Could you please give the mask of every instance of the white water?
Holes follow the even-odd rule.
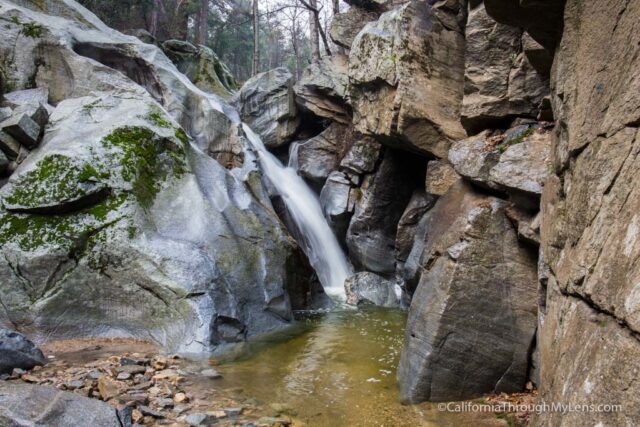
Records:
[[[267,150],[260,138],[244,122],[242,125],[249,141],[258,154],[263,172],[283,199],[289,213],[302,235],[302,246],[318,276],[321,283],[326,293],[334,296],[345,297],[344,281],[351,273],[351,269],[341,248],[325,219],[319,201],[315,195],[293,168],[283,166],[277,158]]]

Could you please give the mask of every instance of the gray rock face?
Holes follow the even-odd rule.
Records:
[[[351,6],[346,12],[340,13],[335,15],[331,23],[330,34],[332,41],[343,48],[350,49],[353,42],[356,36],[368,22],[374,21],[378,19],[379,13],[361,8],[356,6]]]
[[[540,75],[529,62],[528,57],[522,53],[522,30],[517,28],[497,23],[487,14],[483,3],[470,11],[466,28],[465,69],[465,86],[461,114],[462,124],[470,135],[503,123],[516,116],[536,118],[541,100],[549,91],[549,83],[547,78]]]
[[[206,92],[213,93],[228,100],[238,88],[238,84],[231,72],[228,68],[211,49],[205,46],[196,46],[188,42],[179,40],[168,40],[162,43],[161,48],[170,59],[175,63],[178,70],[187,76],[197,87]],[[137,34],[131,34],[139,38]]]
[[[240,114],[243,121],[251,126],[254,131],[260,134],[266,146],[270,148],[275,148],[290,142],[299,124],[293,92],[293,75],[285,68],[277,68],[257,75],[248,80],[240,90],[238,101],[240,108]]]
[[[565,426],[634,424],[640,415],[638,404],[640,385],[634,378],[640,369],[638,333],[640,329],[640,303],[638,281],[640,274],[640,199],[637,185],[640,111],[638,89],[640,82],[640,34],[636,29],[640,13],[640,3],[617,1],[608,3],[568,0],[565,7],[563,36],[554,61],[552,102],[558,125],[558,137],[552,146],[554,172],[545,185],[542,198],[541,248],[549,269],[544,320],[541,324],[541,369],[540,396],[543,401],[567,404],[604,402],[621,403],[624,410],[609,413],[539,414],[531,421],[538,425],[561,424]]]
[[[397,261],[405,262],[412,248],[416,230],[419,222],[426,212],[434,206],[437,198],[432,194],[428,194],[421,190],[414,191],[408,204],[398,223],[395,245],[396,250],[395,254]]]
[[[381,145],[372,138],[363,136],[359,136],[349,149],[343,158],[340,163],[340,168],[349,172],[352,173],[361,175],[373,172],[380,157]]]
[[[43,353],[30,341],[23,335],[17,332],[4,328],[0,328],[0,373],[11,373],[14,368],[26,369],[30,369],[36,366],[43,366],[46,362]]]
[[[333,171],[328,177],[326,182],[321,191],[320,196],[320,201],[324,215],[339,241],[344,244],[346,234],[353,211],[352,201],[352,183],[344,173],[337,171]]]
[[[320,134],[298,145],[297,151],[298,173],[316,186],[320,189],[331,172],[337,169],[344,154],[353,142],[355,136],[350,128],[337,123],[333,123],[325,130]]]
[[[533,196],[540,195],[545,181],[549,175],[550,169],[551,133],[542,128],[523,125],[511,129],[502,134],[491,136],[489,132],[485,132],[470,138],[459,141],[453,144],[449,153],[449,159],[458,173],[470,181],[493,189],[510,192],[523,193]]]
[[[413,1],[383,14],[377,21],[367,24],[354,40],[349,56],[349,97],[353,110],[353,122],[355,129],[361,133],[374,136],[392,145],[400,144],[407,148],[445,158],[452,139],[461,139],[466,135],[459,121],[459,110],[462,99],[464,68],[464,36],[462,32],[463,24],[460,19],[464,14],[464,6],[457,1],[436,3]]]
[[[108,404],[97,400],[81,396],[75,393],[60,391],[52,387],[18,383],[0,382],[0,424],[10,426],[62,426],[85,425],[111,427],[118,427],[122,426],[115,409]]]
[[[522,390],[528,378],[529,353],[535,334],[537,319],[536,293],[537,286],[535,257],[518,245],[516,233],[505,213],[506,203],[502,200],[473,193],[465,184],[458,183],[424,216],[426,236],[421,246],[419,283],[412,299],[403,349],[398,374],[402,401],[406,402],[462,400],[480,396],[485,393]]]
[[[205,94],[184,77],[158,48],[112,30],[76,3],[52,1],[49,9],[61,15],[54,18],[41,12],[0,0],[0,15],[43,27],[41,37],[27,40],[16,52],[7,40],[15,40],[22,27],[16,24],[0,26],[0,54],[16,56],[15,66],[8,70],[8,78],[19,90],[23,73],[34,76],[38,86],[48,88],[50,101],[56,104],[40,148],[29,154],[0,191],[0,241],[1,325],[13,325],[35,337],[59,338],[116,335],[147,339],[169,349],[185,351],[209,351],[226,342],[242,340],[289,325],[293,307],[310,291],[299,266],[306,265],[297,246],[274,213],[254,161],[246,161],[230,172],[206,154],[234,139],[244,147],[235,111],[214,95]],[[87,200],[96,188],[106,188],[107,194],[99,199]],[[48,210],[53,206],[64,206],[65,215]]]
[[[347,304],[356,305],[374,305],[384,307],[401,307],[403,292],[399,284],[394,281],[386,279],[380,276],[370,272],[360,272],[349,278],[345,282],[345,287],[347,295]]]
[[[303,111],[309,112],[321,118],[327,118],[342,124],[349,124],[351,120],[350,108],[346,105],[346,92],[349,82],[348,75],[348,60],[346,56],[339,54],[335,54],[330,57],[324,57],[313,63],[305,69],[301,78],[294,87],[296,102]]]
[[[351,261],[359,268],[380,274],[392,274],[395,269],[395,259],[394,254],[397,225],[409,201],[413,189],[408,184],[407,167],[400,159],[399,155],[389,150],[383,155],[383,159],[376,173],[365,177],[358,194],[354,213],[347,234],[346,240]]]

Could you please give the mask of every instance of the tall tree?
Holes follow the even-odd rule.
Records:
[[[208,23],[209,13],[209,0],[200,0],[198,11],[197,15],[196,24],[195,38],[196,44],[205,45],[207,41],[208,37],[209,21]]]
[[[253,14],[253,56],[252,75],[256,75],[259,71],[260,55],[259,24],[259,15],[258,0],[253,0]]]
[[[317,5],[317,0],[309,0],[308,4],[303,2],[303,3],[307,8],[309,12],[309,23],[311,46],[312,61],[319,61],[320,57],[319,36],[319,25]]]

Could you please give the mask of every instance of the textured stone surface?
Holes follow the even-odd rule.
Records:
[[[106,403],[80,396],[79,394],[61,391],[52,387],[19,383],[11,383],[2,381],[0,385],[0,424],[10,426],[61,426],[84,425],[112,427],[121,427],[122,425],[117,415],[116,410]]]
[[[30,341],[23,335],[15,331],[3,328],[0,328],[0,373],[11,373],[14,368],[29,369],[39,365],[44,365],[46,361],[42,352]]]
[[[380,13],[378,13],[355,6],[351,6],[347,11],[335,15],[331,23],[330,30],[330,36],[333,42],[342,47],[349,50],[356,36],[368,22],[374,21],[378,19]]]
[[[392,280],[388,280],[376,274],[369,272],[361,272],[349,278],[345,281],[345,287],[347,295],[347,304],[356,305],[374,305],[384,307],[399,307],[402,302],[402,290],[399,284]]]
[[[238,101],[242,120],[261,136],[266,146],[270,148],[278,147],[291,141],[299,123],[292,87],[293,83],[293,75],[285,68],[278,68],[257,75],[248,80],[240,90]]]
[[[535,334],[537,320],[536,299],[537,286],[535,257],[518,245],[516,233],[505,213],[506,203],[500,199],[475,194],[466,184],[458,183],[423,217],[425,234],[417,234],[416,239],[425,239],[416,246],[420,273],[419,283],[411,302],[403,351],[398,372],[401,400],[405,402],[465,400],[491,392],[522,391],[528,378],[529,353]]]
[[[211,49],[205,46],[195,46],[190,43],[179,40],[168,40],[162,43],[161,48],[165,53],[176,65],[180,72],[184,73],[197,87],[206,92],[213,93],[224,98],[229,98],[238,88],[238,84],[228,67],[223,63]],[[136,34],[132,34],[139,38]]]
[[[435,3],[432,7],[428,2],[413,1],[383,14],[377,21],[367,24],[354,41],[349,56],[349,97],[353,110],[353,123],[357,131],[375,136],[392,145],[400,144],[411,149],[445,158],[451,139],[461,139],[466,135],[459,121],[459,110],[462,99],[464,64],[464,36],[460,19],[464,14],[464,6],[456,1]]]
[[[350,147],[346,154],[340,162],[340,168],[352,173],[359,174],[364,174],[373,172],[379,159],[381,150],[381,145],[370,137],[358,136],[355,142]]]
[[[436,201],[436,197],[432,194],[426,193],[421,190],[415,190],[408,204],[398,223],[395,245],[396,251],[396,259],[402,262],[406,260],[412,248],[416,230],[419,222],[426,212],[433,207]]]
[[[351,123],[350,109],[346,103],[346,92],[349,82],[347,74],[348,66],[348,60],[346,56],[341,54],[335,54],[330,57],[324,57],[310,65],[305,69],[301,78],[294,86],[296,101],[300,108],[322,118],[327,118],[343,124]]]
[[[546,312],[541,330],[541,399],[547,402],[578,403],[622,403],[624,411],[612,413],[573,413],[561,418],[560,414],[546,413],[537,416],[533,423],[565,426],[634,424],[638,418],[638,398],[640,387],[634,378],[640,369],[638,333],[640,329],[640,300],[639,296],[640,260],[639,218],[640,196],[638,185],[640,138],[637,131],[640,120],[640,33],[638,29],[640,6],[639,2],[615,1],[603,3],[568,0],[564,16],[565,22],[561,45],[557,50],[552,75],[552,101],[558,125],[558,137],[552,148],[555,173],[546,183],[542,198],[541,248],[550,269],[547,289]]]
[[[541,195],[544,183],[550,172],[551,133],[543,128],[524,125],[508,130],[503,134],[491,135],[488,131],[470,138],[454,143],[449,153],[449,158],[457,173],[475,183],[489,188],[508,192],[523,193],[533,196]]]
[[[328,178],[320,193],[320,201],[325,217],[334,233],[341,243],[344,243],[347,229],[353,212],[350,202],[350,196],[352,192],[352,183],[344,173],[337,171],[332,171]]]
[[[522,37],[522,30],[517,28],[498,23],[488,16],[482,3],[469,12],[466,30],[465,67],[465,86],[461,114],[462,124],[470,135],[506,122],[515,117],[527,117],[536,118],[541,100],[549,91],[548,79],[537,72],[529,62],[528,57],[523,54]]]
[[[425,189],[428,194],[439,196],[446,194],[451,186],[460,180],[460,177],[452,166],[447,162],[440,160],[434,160],[427,163],[427,169],[425,181]]]
[[[316,187],[321,188],[330,173],[337,169],[343,156],[355,138],[352,131],[349,127],[341,125],[337,123],[333,123],[325,130],[320,134],[298,145],[297,149],[298,163],[298,173],[316,186]]]

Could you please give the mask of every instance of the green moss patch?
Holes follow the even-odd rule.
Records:
[[[103,182],[109,178],[109,171],[100,170],[88,163],[82,164],[64,155],[55,154],[46,157],[38,162],[34,169],[21,176],[13,186],[13,191],[3,198],[6,204],[23,206],[27,208],[53,204],[60,201],[78,199],[89,194],[89,187],[80,184],[92,182]]]
[[[148,128],[142,127],[124,127],[115,131],[103,139],[103,144],[108,148],[116,148],[121,151],[122,155],[118,162],[122,165],[122,180],[131,183],[133,193],[142,207],[146,209],[151,206],[164,181],[171,175],[177,178],[181,177],[186,171],[186,164],[184,148],[170,139],[160,137]]]

